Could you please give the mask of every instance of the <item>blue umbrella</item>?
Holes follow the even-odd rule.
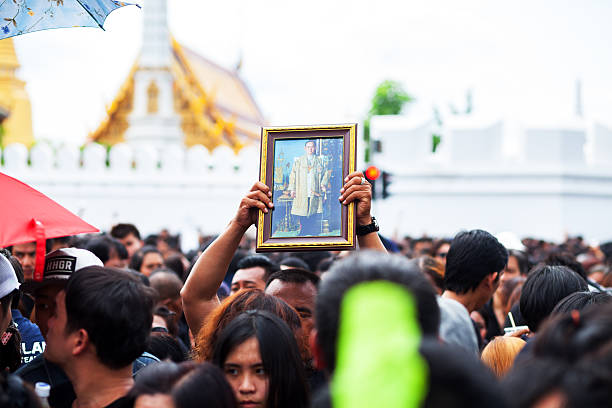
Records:
[[[117,9],[132,4],[111,0],[0,0],[0,39],[46,29],[72,27],[102,27],[108,14]]]

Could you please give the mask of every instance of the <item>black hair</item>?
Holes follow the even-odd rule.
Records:
[[[458,233],[454,238],[447,254],[444,281],[445,289],[461,294],[477,288],[484,278],[492,273],[501,272],[507,264],[508,258],[508,253],[504,246],[491,234],[482,230],[473,230]]]
[[[586,281],[587,279],[587,274],[584,268],[581,263],[576,260],[575,256],[568,252],[553,252],[548,255],[544,261],[545,264],[553,266],[565,266],[575,272],[580,276]]]
[[[509,256],[513,256],[517,260],[519,271],[522,276],[527,275],[530,268],[529,260],[527,255],[524,251],[513,249],[509,249],[508,252]]]
[[[85,330],[96,351],[97,356],[101,363],[112,369],[117,369],[130,365],[145,349],[152,324],[152,315],[154,303],[154,291],[132,275],[121,270],[96,266],[89,266],[74,272],[69,279],[66,288],[66,308],[67,318],[66,331],[72,332],[81,328]]]
[[[21,378],[16,375],[3,371],[0,374],[0,407],[5,408],[42,408],[38,398],[30,386],[24,382]]]
[[[172,335],[165,333],[155,333],[150,336],[148,345],[145,350],[159,359],[163,361],[168,359],[174,362],[181,362],[186,361],[187,357],[184,352],[179,343]]]
[[[470,355],[448,345],[441,343],[436,338],[425,338],[418,349],[428,365],[428,391],[423,406],[427,408],[460,407],[470,408],[475,407],[507,407],[505,401],[500,398],[501,388],[489,370],[481,364],[479,360]]]
[[[103,234],[102,236],[96,237],[87,242],[84,249],[88,250],[98,257],[102,262],[104,264],[110,259],[114,251],[120,259],[128,259],[128,252],[124,245],[117,239]]]
[[[604,255],[605,260],[608,264],[612,264],[612,241],[601,244],[599,247],[602,252]]]
[[[539,359],[528,359],[523,362],[514,365],[512,369],[508,372],[501,382],[504,392],[500,397],[508,402],[511,407],[531,407],[544,397],[561,388],[564,374],[568,369],[567,365],[560,361],[554,358],[550,359]]]
[[[414,296],[418,312],[418,320],[423,334],[437,337],[440,320],[440,312],[436,299],[436,293],[432,286],[418,268],[403,257],[371,251],[360,251],[359,253],[334,263],[321,282],[316,300],[315,315],[315,323],[318,333],[317,337],[319,345],[322,349],[327,372],[332,373],[335,368],[337,335],[339,326],[341,302],[346,291],[359,283],[372,281],[385,280],[402,285]]]
[[[263,282],[267,281],[270,275],[274,272],[278,270],[278,266],[274,263],[267,257],[263,255],[249,255],[242,258],[238,263],[235,270],[252,268],[256,267],[260,267],[264,269]]]
[[[132,224],[125,223],[117,224],[111,228],[110,235],[118,239],[122,239],[131,234],[135,236],[139,240],[141,240],[141,236],[139,230]]]
[[[290,256],[298,258],[304,261],[308,266],[307,270],[314,272],[321,261],[328,258],[332,256],[331,252],[327,251],[305,251],[301,252],[296,252],[290,253]]]
[[[307,407],[309,403],[309,396],[303,364],[294,335],[285,322],[269,312],[252,310],[241,314],[229,323],[221,333],[213,347],[212,362],[219,367],[223,368],[228,355],[238,346],[253,337],[257,339],[263,365],[268,377],[268,393],[267,406],[271,408],[288,407]]]
[[[612,340],[612,304],[591,305],[582,311],[575,310],[571,312],[558,315],[550,319],[543,327],[534,340],[533,355],[537,357],[555,358],[570,363],[574,363],[587,356],[598,359],[599,350],[607,347],[611,352]]]
[[[280,263],[280,265],[286,266],[294,268],[298,268],[306,270],[310,270],[310,269],[307,263],[303,260],[299,258],[295,257],[285,257]]]
[[[15,297],[16,299],[19,295],[19,291],[20,290],[16,289],[11,292],[0,299],[0,306],[3,316],[10,312],[8,310],[17,306],[13,304]]]
[[[539,327],[543,320],[549,316],[557,303],[571,293],[589,290],[586,281],[575,272],[567,267],[561,266],[538,265],[531,270],[523,286],[519,302],[520,306],[520,311],[531,331],[537,332]]]
[[[450,245],[452,242],[452,240],[447,238],[442,238],[434,241],[433,240],[433,245],[431,249],[431,253],[429,255],[433,257],[437,257],[437,254],[440,248],[445,245]],[[446,253],[441,257],[446,258],[447,253]]]
[[[586,291],[582,292],[576,292],[569,295],[559,301],[550,314],[554,315],[571,312],[573,310],[582,310],[588,306],[595,304],[601,304],[612,303],[612,295],[606,292],[595,292]]]
[[[198,366],[193,362],[186,362],[178,364],[173,362],[160,361],[156,363],[148,365],[139,370],[135,377],[134,385],[128,394],[127,397],[135,400],[139,395],[170,394],[174,384]]]
[[[174,273],[182,280],[184,280],[186,270],[185,266],[183,262],[183,255],[176,253],[178,254],[173,254],[167,257],[164,261],[164,265],[170,270]]]
[[[159,235],[155,234],[149,234],[151,235],[147,235],[143,240],[143,241],[144,246],[151,246],[156,247],[158,243],[159,239]]]
[[[509,402],[511,407],[521,408],[534,406],[545,398],[557,393],[562,402],[562,406],[566,408],[600,407],[609,406],[612,399],[612,373],[610,369],[612,355],[609,349],[604,358],[587,359],[571,364],[556,356],[538,357],[527,360],[513,368],[503,380],[502,384],[505,392],[505,399]]]
[[[316,272],[323,274],[323,273],[328,271],[334,262],[335,258],[331,256],[330,257],[323,259],[320,261],[315,269]]]
[[[199,408],[204,406],[208,408],[234,408],[238,405],[232,388],[225,378],[223,371],[218,367],[210,363],[202,363],[179,382],[175,386],[172,391],[173,400],[176,407],[187,408]]]
[[[146,245],[141,248],[135,253],[133,255],[130,261],[129,268],[134,269],[132,270],[140,271],[145,256],[150,253],[157,253],[161,255],[161,252],[154,246],[150,245]]]
[[[311,282],[316,288],[320,282],[320,278],[315,274],[307,270],[296,268],[291,268],[289,269],[281,270],[273,273],[268,279],[266,283],[266,287],[268,287],[272,281],[277,279],[284,282],[291,283],[295,283],[302,284],[307,282]]]

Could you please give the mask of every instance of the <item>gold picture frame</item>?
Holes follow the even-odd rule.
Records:
[[[344,250],[355,249],[356,241],[355,236],[356,220],[354,203],[344,205],[339,202],[340,190],[347,175],[356,170],[356,144],[357,124],[345,124],[306,126],[262,127],[260,163],[260,181],[270,187],[275,208],[267,213],[260,211],[258,215],[256,252],[285,251]]]

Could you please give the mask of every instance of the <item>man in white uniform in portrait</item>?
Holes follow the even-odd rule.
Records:
[[[291,214],[299,217],[301,227],[299,236],[319,235],[321,232],[321,216],[323,212],[323,202],[326,191],[329,175],[325,168],[322,158],[316,155],[316,143],[312,140],[305,142],[305,154],[294,159],[293,166],[290,175],[288,189],[293,200]]]

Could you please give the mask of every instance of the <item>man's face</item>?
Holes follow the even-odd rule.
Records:
[[[278,279],[274,279],[266,288],[265,293],[278,297],[296,309],[301,318],[304,333],[307,341],[311,330],[314,326],[314,314],[315,300],[317,291],[315,286],[309,281],[304,283],[284,282]]]
[[[56,311],[56,295],[65,287],[65,283],[51,283],[37,290],[35,294],[35,320],[40,329],[42,335],[46,338],[48,330],[48,322],[50,318]]]
[[[243,289],[249,289],[254,288],[259,289],[263,291],[265,288],[265,282],[263,278],[265,274],[265,271],[263,267],[251,267],[253,268],[240,269],[236,271],[232,280],[231,289],[231,295]]]
[[[104,264],[105,267],[108,267],[122,269],[126,268],[128,264],[128,260],[126,259],[121,259],[118,254],[116,248],[112,247],[109,253],[109,258]]]
[[[415,257],[429,254],[431,251],[433,247],[433,243],[429,241],[419,241],[421,242],[416,242],[414,245],[413,253]]]
[[[519,266],[518,261],[515,256],[511,256],[508,258],[508,262],[505,268],[501,277],[502,284],[503,283],[517,277],[520,277],[520,270]]]
[[[128,253],[129,258],[131,259],[134,253],[138,251],[143,245],[142,241],[132,234],[129,234],[122,238],[118,240],[125,246]]]
[[[24,279],[32,279],[35,267],[36,257],[36,245],[33,241],[29,243],[13,245],[12,250],[12,255],[16,257],[20,262],[22,266],[24,274]]]
[[[307,144],[306,142],[305,148],[306,154],[310,156],[314,154],[316,149],[315,144],[314,142],[308,142]]]
[[[65,291],[62,290],[57,293],[55,300],[56,304],[55,313],[48,319],[48,329],[46,339],[46,346],[44,354],[45,358],[61,366],[65,366],[65,363],[71,354],[70,349],[70,343],[67,341],[69,336],[66,329],[67,323],[67,317],[65,303]]]

